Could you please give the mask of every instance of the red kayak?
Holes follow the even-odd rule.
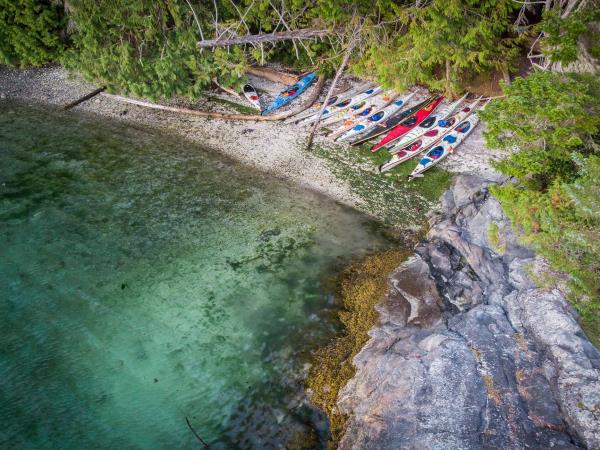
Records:
[[[426,119],[431,114],[444,98],[444,96],[440,96],[431,102],[425,105],[418,111],[401,122],[395,127],[379,142],[372,147],[370,151],[374,152],[383,146],[399,138],[418,125]]]

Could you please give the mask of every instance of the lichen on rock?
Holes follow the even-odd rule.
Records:
[[[589,341],[577,322],[576,315],[560,290],[537,287],[526,270],[538,259],[530,250],[519,245],[499,204],[486,190],[490,182],[475,176],[459,175],[443,197],[440,208],[432,214],[427,239],[417,246],[415,255],[390,274],[386,299],[378,306],[379,324],[369,332],[371,338],[353,360],[357,373],[339,393],[338,410],[347,417],[345,430],[339,449],[392,449],[419,448],[435,449],[530,448],[600,448],[600,353]],[[502,232],[503,252],[497,252],[487,233],[493,224]]]

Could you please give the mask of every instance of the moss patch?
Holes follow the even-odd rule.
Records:
[[[333,173],[342,180],[348,182],[353,192],[360,197],[367,212],[380,219],[387,225],[420,228],[425,219],[425,215],[432,205],[450,185],[452,174],[437,167],[429,170],[425,176],[408,182],[407,177],[416,165],[417,159],[408,161],[383,174],[378,173],[377,167],[391,157],[385,149],[374,153],[370,151],[370,143],[356,147],[336,145],[323,146],[313,148],[313,153],[325,160]]]
[[[312,400],[315,405],[327,413],[330,421],[331,439],[327,448],[335,448],[344,431],[345,417],[338,412],[337,407],[338,393],[356,373],[351,361],[369,339],[368,332],[377,322],[378,314],[374,308],[382,299],[387,288],[387,275],[407,258],[410,252],[394,249],[368,256],[350,265],[341,273],[338,282],[343,308],[339,313],[339,319],[343,327],[343,334],[335,339],[328,345],[316,351],[313,357],[312,365],[306,384],[312,392]]]
[[[219,97],[207,95],[204,97],[212,102],[226,106],[242,114],[253,115],[260,114],[260,112],[255,108],[242,104],[235,102],[230,101]]]

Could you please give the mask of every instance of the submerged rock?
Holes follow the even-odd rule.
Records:
[[[498,202],[488,195],[487,188],[490,183],[478,177],[462,175],[456,178],[452,188],[444,194],[440,209],[432,215],[427,240],[417,247],[416,254],[390,275],[388,293],[379,307],[380,325],[370,331],[371,339],[353,360],[358,372],[340,393],[338,403],[340,411],[348,416],[346,431],[339,445],[339,449],[444,449],[583,448],[600,449],[600,353],[588,340],[577,322],[575,313],[559,291],[537,288],[527,275],[527,269],[536,259],[531,251],[519,245]],[[502,231],[503,243],[501,250],[488,241],[490,226]]]

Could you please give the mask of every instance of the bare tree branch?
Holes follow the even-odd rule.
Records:
[[[190,8],[192,12],[193,16],[199,30],[200,36],[203,41],[204,39],[204,37],[202,29],[199,21],[194,9],[193,8],[189,0],[186,0],[186,2]]]
[[[323,30],[313,29],[300,29],[286,32],[278,32],[256,35],[247,35],[221,40],[203,40],[198,42],[197,45],[200,48],[207,48],[221,46],[227,46],[243,44],[255,44],[267,42],[274,42],[297,39],[308,39],[317,37],[325,36],[333,32],[331,30],[321,29]]]
[[[270,6],[279,14],[280,20],[288,31],[292,31],[287,23],[284,18],[285,9],[285,5],[284,0],[282,0],[282,10],[280,13],[270,0],[269,1]],[[302,45],[306,52],[312,64],[314,65],[314,62],[312,58],[308,49],[302,40],[299,40],[300,44]],[[296,45],[295,40],[292,40],[294,47],[297,59],[299,59],[299,54],[298,49]]]
[[[324,111],[328,104],[330,98],[340,77],[348,62],[352,52],[358,41],[358,34],[356,30],[345,52],[344,57],[341,63],[336,72],[335,76],[324,100],[321,106],[317,115],[317,119],[315,122],[307,143],[307,148],[310,149],[312,145],[313,139]]]

